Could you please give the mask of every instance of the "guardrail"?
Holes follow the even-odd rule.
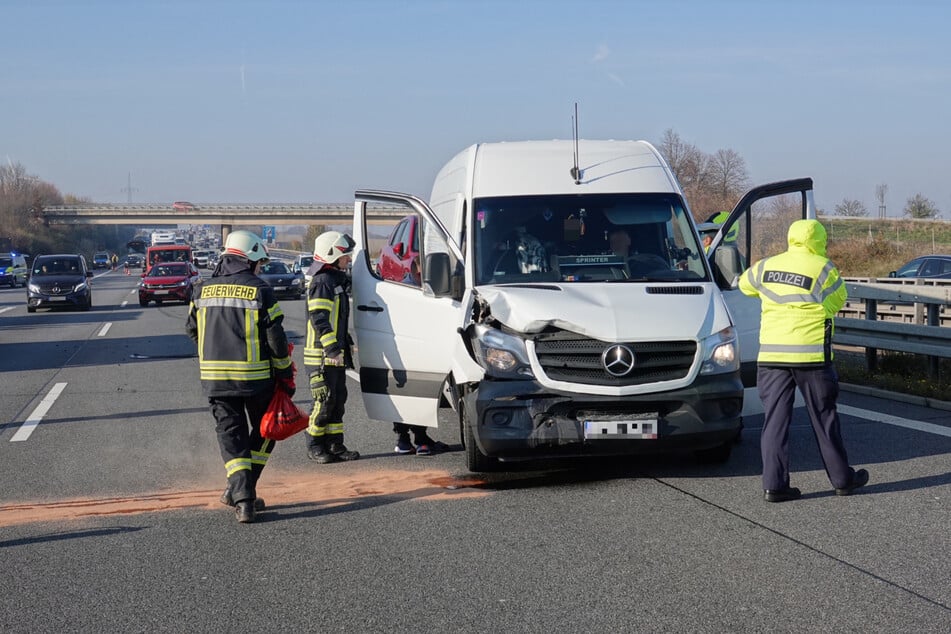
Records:
[[[877,350],[881,349],[927,355],[929,359],[929,375],[933,378],[937,377],[940,358],[951,358],[951,328],[942,328],[941,309],[951,304],[951,280],[933,280],[890,278],[846,278],[849,301],[860,300],[864,302],[864,319],[845,317],[837,318],[833,342],[837,344],[864,347],[866,351],[866,362],[870,371],[875,371],[877,364]],[[879,303],[890,304],[893,310],[898,304],[911,304],[916,323],[909,323],[879,320]],[[848,313],[846,308],[840,315]]]

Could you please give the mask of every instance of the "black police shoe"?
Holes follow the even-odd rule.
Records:
[[[255,521],[255,512],[253,504],[247,501],[237,502],[235,506],[235,515],[238,522],[243,523],[251,523]]]
[[[789,501],[800,499],[801,495],[800,489],[792,487],[786,487],[786,488],[774,490],[764,490],[764,498],[766,502],[775,503]]]
[[[226,488],[219,498],[219,501],[223,504],[229,506],[235,506],[230,488]],[[253,505],[255,512],[259,512],[264,511],[266,507],[265,502],[262,498],[255,498]]]
[[[869,480],[869,472],[865,469],[860,469],[855,471],[851,482],[845,487],[834,489],[837,496],[847,496],[852,494],[855,490],[867,484]]]

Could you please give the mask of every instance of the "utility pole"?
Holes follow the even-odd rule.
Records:
[[[888,188],[887,184],[882,184],[876,186],[876,197],[879,203],[878,214],[879,219],[884,219],[886,216],[886,210],[885,199]]]
[[[131,172],[128,172],[127,187],[120,189],[121,192],[127,193],[127,201],[130,205],[133,202],[132,197],[133,192],[138,191],[138,190],[132,187],[131,182]]]

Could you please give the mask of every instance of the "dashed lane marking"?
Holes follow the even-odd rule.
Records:
[[[122,302],[120,306],[122,308],[126,307],[128,304],[128,300],[126,300]]]
[[[56,383],[50,391],[29,416],[13,436],[9,442],[20,442],[28,440],[34,430],[39,424],[68,384],[63,382],[61,383]]]
[[[10,306],[0,309],[0,313],[3,313],[13,309],[15,307],[13,306]]]
[[[112,322],[107,322],[101,329],[98,334],[99,338],[105,336],[107,332],[108,332],[112,325]]]

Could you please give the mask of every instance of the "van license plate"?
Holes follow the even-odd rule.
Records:
[[[66,298],[65,297],[55,296],[51,296],[46,299],[46,301],[51,302],[65,302]]]
[[[658,421],[654,419],[639,419],[641,420],[584,421],[584,439],[658,439]]]
[[[155,296],[156,295],[164,295],[169,294],[170,291],[166,290],[158,290],[154,291]]]

